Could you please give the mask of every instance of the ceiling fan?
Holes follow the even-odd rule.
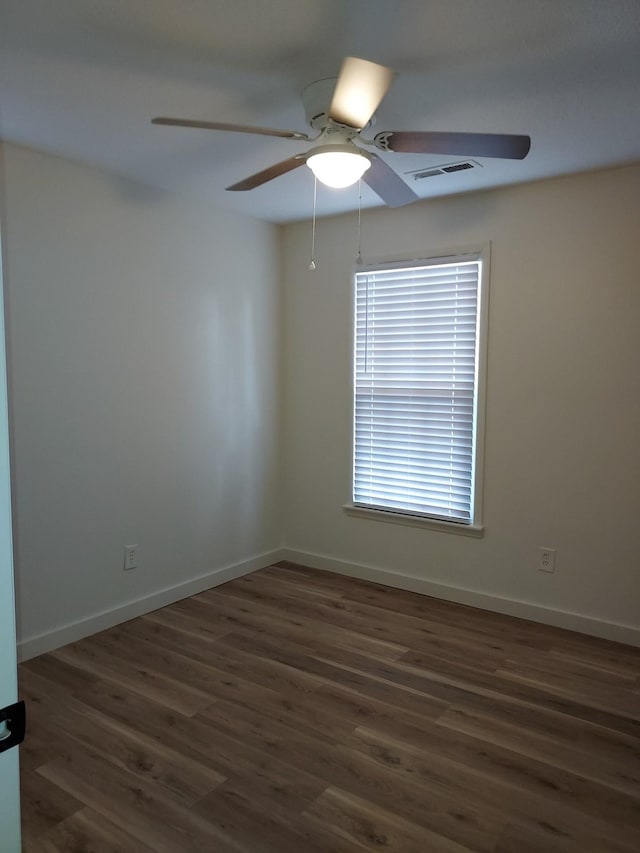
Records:
[[[399,175],[379,156],[363,147],[389,152],[455,155],[512,159],[523,159],[529,152],[531,141],[528,135],[417,131],[383,131],[368,139],[364,134],[374,122],[374,113],[387,92],[395,75],[390,69],[370,61],[348,56],[344,61],[337,81],[333,78],[318,81],[306,87],[302,94],[307,121],[317,135],[312,137],[302,132],[215,122],[159,117],[152,119],[153,124],[228,131],[278,137],[316,143],[310,149],[271,166],[227,188],[231,191],[252,190],[307,163],[320,182],[335,187],[347,187],[362,178],[390,208],[414,202],[418,197]]]

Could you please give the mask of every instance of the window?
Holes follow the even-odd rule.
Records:
[[[480,480],[479,461],[482,370],[486,298],[485,263],[481,251],[424,260],[362,268],[356,275],[355,340],[355,389],[353,507],[479,528]]]

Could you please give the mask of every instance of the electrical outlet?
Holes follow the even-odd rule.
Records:
[[[540,571],[552,573],[555,572],[555,563],[556,553],[555,549],[543,547],[541,547],[539,553],[539,565],[538,567]]]
[[[124,565],[124,570],[129,570],[137,568],[137,550],[139,546],[137,545],[133,545],[125,546]]]

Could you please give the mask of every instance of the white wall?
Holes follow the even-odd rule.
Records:
[[[364,258],[421,255],[431,250],[492,241],[484,540],[350,518],[340,508],[350,498],[351,438],[351,279],[356,240],[355,214],[318,222],[316,273],[309,273],[310,226],[307,222],[282,228],[279,255],[274,227],[128,183],[84,167],[14,146],[5,146],[7,312],[13,448],[19,635],[27,656],[267,562],[281,552],[281,509],[288,555],[314,564],[636,642],[638,638],[640,467],[640,283],[636,258],[640,166],[424,203],[404,209],[363,213]],[[539,545],[557,548],[557,572],[553,576],[536,571]],[[140,542],[138,570],[122,571],[123,545]]]
[[[638,260],[640,201],[640,166],[437,200],[393,211],[381,210],[363,213],[363,252],[366,262],[384,256],[419,258],[431,250],[492,241],[484,506],[485,537],[481,540],[348,517],[340,507],[350,499],[351,443],[351,280],[356,243],[356,215],[320,220],[316,237],[317,271],[309,273],[310,226],[306,223],[287,226],[283,231],[285,360],[284,368],[285,540],[293,557],[324,566],[631,641],[640,641],[640,635],[615,625],[640,629],[640,282]],[[545,575],[537,570],[539,545],[557,548],[557,573]]]
[[[193,579],[230,567],[221,577],[262,564],[261,556],[280,545],[278,430],[278,293],[276,229],[272,226],[141,187],[57,158],[6,145],[5,170],[7,307],[15,500],[18,628],[25,655],[56,644],[212,583]],[[123,572],[124,545],[139,543],[139,568]]]

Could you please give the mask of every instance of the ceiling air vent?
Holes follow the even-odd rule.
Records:
[[[407,175],[412,176],[414,180],[420,180],[446,174],[458,172],[481,167],[480,164],[472,160],[460,161],[462,162],[444,164],[426,169],[418,170],[406,173]]]
[[[443,174],[443,170],[440,168],[436,168],[434,169],[426,170],[415,173],[413,173],[414,180],[420,180],[429,177],[434,177],[437,175]]]
[[[442,171],[446,173],[450,173],[465,170],[474,168],[470,162],[465,162],[443,167]]]

